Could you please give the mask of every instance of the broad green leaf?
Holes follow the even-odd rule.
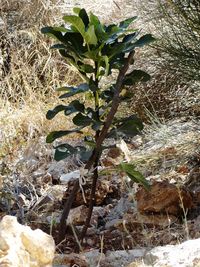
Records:
[[[98,88],[95,82],[94,83],[92,76],[89,81],[89,89],[93,92],[99,91],[98,90]]]
[[[85,136],[84,139],[84,143],[89,146],[93,148],[95,148],[96,144],[93,138],[94,137],[89,136]]]
[[[126,60],[125,55],[125,53],[118,53],[118,54],[112,57],[109,62],[110,62],[110,68],[113,69],[121,69],[123,65],[124,65]]]
[[[109,60],[108,56],[102,56],[103,59],[105,63],[105,75],[107,76],[109,72]]]
[[[64,38],[63,40],[63,34],[59,31],[57,31],[53,28],[55,27],[45,27],[41,29],[41,31],[43,34],[47,34],[49,36],[54,38],[55,39],[60,40],[58,41],[63,42]]]
[[[151,76],[145,72],[141,70],[133,70],[133,71],[125,76],[123,83],[123,85],[133,85],[138,82],[146,82],[150,80]]]
[[[140,172],[135,170],[135,166],[133,164],[129,163],[121,163],[119,166],[120,169],[127,174],[127,177],[128,175],[130,179],[137,183],[139,183],[143,185],[147,191],[148,190],[150,189],[150,185],[148,181],[145,178]]]
[[[78,126],[85,126],[83,127],[90,125],[93,121],[91,118],[80,113],[78,113],[73,119],[74,124]]]
[[[56,161],[59,161],[64,159],[68,157],[68,156],[72,156],[72,155],[77,153],[77,149],[68,144],[62,144],[60,145],[55,147],[55,151],[54,158]]]
[[[92,153],[92,151],[91,150],[87,150],[84,146],[76,146],[74,147],[68,144],[62,144],[60,145],[55,147],[56,150],[55,151],[54,159],[58,161],[61,160],[62,160],[70,156],[71,158],[74,154],[74,156],[78,156],[81,161],[87,161],[91,155]]]
[[[66,116],[67,116],[73,113],[78,112],[82,112],[80,113],[84,112],[85,108],[85,107],[82,103],[81,104],[79,100],[75,100],[73,101],[65,108],[64,112]]]
[[[130,120],[128,121],[127,121],[121,125],[117,128],[118,131],[124,134],[125,135],[123,136],[132,137],[140,133],[140,127],[139,129],[138,122],[137,124],[134,120]]]
[[[90,89],[88,84],[86,83],[82,83],[84,84],[81,84],[77,87],[62,87],[55,90],[60,91],[66,91],[68,92],[64,94],[59,97],[59,98],[63,99],[64,98],[70,97],[77,94],[86,92]]]
[[[134,33],[126,35],[125,36],[122,41],[123,43],[127,42],[125,43],[130,43],[131,42],[136,38],[137,34],[137,32],[134,32]]]
[[[91,11],[90,16],[90,24],[93,25],[94,25],[95,33],[98,39],[99,40],[101,41],[106,40],[107,36],[106,32],[105,31],[103,26],[99,20],[97,16],[95,16]]]
[[[91,127],[92,127],[93,130],[96,131],[100,130],[101,126],[102,128],[103,123],[100,121],[94,121]]]
[[[137,19],[137,16],[136,16],[126,19],[125,20],[120,22],[119,27],[119,28],[126,29],[131,23]]]
[[[49,134],[48,135],[46,138],[46,142],[49,143],[51,143],[58,138],[59,138],[72,133],[82,133],[79,129],[76,129],[72,130],[58,131],[54,131]]]
[[[95,61],[99,61],[99,53],[100,51],[98,47],[97,49],[91,50],[89,50],[83,54],[85,57],[85,58],[94,60]]]
[[[86,150],[84,151],[80,151],[79,153],[79,157],[82,162],[87,162],[91,156],[93,151],[94,150]]]
[[[59,52],[68,62],[69,63],[73,64],[72,63],[77,67],[78,70],[77,62],[82,59],[79,57],[79,54],[73,52],[73,50],[70,51],[70,50],[59,49]]]
[[[61,26],[59,27],[53,27],[54,32],[55,31],[62,32],[70,32],[71,30],[64,27],[65,26]]]
[[[81,9],[78,14],[80,18],[81,18],[84,23],[85,27],[88,27],[89,22],[89,18],[87,14],[85,9]]]
[[[74,15],[67,15],[69,16],[64,16],[63,18],[65,22],[72,24],[73,27],[79,32],[80,32],[84,39],[85,35],[85,26],[81,18]]]
[[[73,10],[73,12],[78,15],[79,15],[79,14],[81,10],[82,9],[78,7],[74,7]]]
[[[67,106],[63,105],[60,105],[56,106],[53,110],[49,110],[46,115],[46,118],[49,120],[53,119],[57,114],[58,113],[65,110]]]
[[[119,32],[120,28],[115,24],[111,24],[107,26],[105,26],[105,29],[106,33],[110,34],[109,35]]]
[[[87,116],[93,119],[93,120],[97,120],[98,119],[97,116],[96,111],[92,108],[88,107],[86,110]]]
[[[84,36],[85,38],[85,40],[87,44],[96,45],[98,40],[97,39],[94,28],[94,25],[90,25],[87,31]]]
[[[102,99],[106,100],[104,101],[108,103],[109,102],[113,99],[115,91],[114,86],[115,85],[111,85],[109,88],[103,91],[102,91],[100,95],[101,99]]]
[[[51,46],[50,49],[61,49],[65,50],[67,47],[65,45],[61,44],[55,44]]]
[[[65,44],[68,44],[68,48],[73,51],[77,53],[78,55],[79,53],[79,57],[83,55],[82,54],[86,52],[87,50],[87,48],[82,44],[84,44],[84,40],[82,35],[80,34],[82,33],[76,32],[69,32],[65,33],[63,37],[64,39]]]
[[[95,69],[93,68],[94,67],[88,64],[82,64],[79,68],[82,72],[89,73],[94,73],[95,71]]]
[[[135,115],[132,115],[126,118],[122,119],[121,119],[120,123],[117,126],[117,131],[121,132],[122,133],[126,136],[128,137],[132,137],[138,134],[142,131],[143,127],[142,121]]]
[[[137,116],[133,115],[126,118],[119,120],[114,121],[113,123],[115,126],[116,127],[112,128],[108,135],[109,139],[111,137],[116,138],[120,136],[132,137],[140,133],[143,128],[143,126],[142,122]]]
[[[156,40],[151,34],[147,34],[143,36],[139,39],[139,40],[134,43],[135,47],[141,47],[145,45],[147,45],[152,42]]]

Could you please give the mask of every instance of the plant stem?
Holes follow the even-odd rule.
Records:
[[[91,218],[93,210],[93,208],[96,202],[96,189],[98,177],[98,163],[99,159],[97,158],[95,162],[94,167],[93,178],[91,191],[90,198],[89,208],[86,220],[80,237],[81,243],[83,242],[83,239],[85,236],[90,223]]]
[[[96,202],[96,189],[98,177],[98,165],[99,161],[100,153],[99,153],[98,157],[95,159],[93,167],[94,168],[93,173],[93,177],[91,190],[90,197],[89,208],[86,220],[80,237],[81,243],[83,242],[83,238],[85,237],[87,230],[89,226],[93,210],[93,208]],[[98,90],[94,92],[95,107],[96,115],[99,121],[99,104],[100,106],[99,99],[99,94]],[[95,65],[95,80],[96,86],[98,89],[98,84],[99,82],[97,76],[98,69],[98,65],[96,63]],[[98,137],[99,139],[100,130],[97,130],[95,136],[95,140],[97,143]]]
[[[70,194],[64,205],[64,208],[61,216],[59,230],[59,243],[62,242],[63,239],[65,239],[66,229],[66,223],[69,213],[70,210],[75,198],[79,188],[79,180],[76,180],[73,189]]]
[[[98,137],[96,141],[96,145],[90,158],[84,168],[90,170],[97,161],[98,164],[99,154],[100,150],[101,152],[101,146],[106,136],[111,125],[116,112],[120,103],[120,95],[122,88],[123,80],[130,65],[132,58],[134,54],[134,50],[130,52],[124,65],[120,70],[118,76],[117,81],[115,87],[115,93],[113,99],[111,108],[107,116],[106,120],[102,129],[100,132]],[[66,221],[70,210],[76,195],[79,189],[79,181],[77,180],[74,185],[74,187],[69,197],[64,206],[64,209],[61,217],[59,233],[59,239],[60,243],[65,237],[66,229]],[[95,188],[96,190],[96,185],[95,178],[97,181],[94,174],[93,181],[94,186],[95,184]],[[92,201],[92,193],[94,189],[92,186],[91,199]],[[98,172],[97,174],[97,179],[98,177]],[[93,202],[91,201],[91,206]],[[83,235],[80,236],[83,238]]]

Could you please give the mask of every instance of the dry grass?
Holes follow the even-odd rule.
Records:
[[[0,10],[0,16],[4,22],[4,26],[0,32],[3,43],[1,49],[3,61],[1,67],[0,88],[1,86],[0,99],[0,137],[1,141],[0,152],[1,156],[11,152],[15,148],[25,141],[38,136],[44,135],[51,130],[56,129],[63,128],[63,125],[67,124],[63,117],[56,119],[51,122],[46,120],[45,115],[47,110],[54,107],[58,100],[58,95],[54,90],[55,88],[65,84],[69,84],[76,83],[78,78],[76,73],[68,67],[66,63],[54,52],[50,51],[50,41],[40,33],[40,28],[44,25],[54,25],[60,19],[61,15],[56,6],[56,1],[51,1],[51,7],[48,6],[48,1],[42,0],[27,1],[3,0]]]
[[[8,63],[3,70],[0,64],[0,73],[2,70],[2,78],[0,75],[0,86],[1,90],[0,95],[0,124],[1,128],[0,135],[1,140],[0,155],[4,154],[11,150],[13,145],[17,146],[19,143],[31,138],[46,134],[50,130],[56,130],[68,123],[64,119],[53,120],[49,123],[45,118],[45,114],[48,109],[54,107],[58,101],[58,94],[54,92],[54,88],[67,84],[76,84],[79,79],[74,71],[70,69],[57,53],[49,50],[52,41],[41,35],[40,28],[45,25],[52,25],[59,24],[62,16],[60,11],[61,1],[57,0],[48,1],[46,0],[19,1],[13,0],[1,0],[0,16],[4,22],[4,27],[0,31],[0,35],[5,44],[4,47],[8,50],[2,55]],[[173,73],[163,65],[163,60],[158,61],[159,55],[156,50],[148,48],[137,53],[136,58],[137,66],[145,69],[152,74],[152,79],[150,83],[144,85],[140,84],[134,89],[135,95],[132,100],[131,106],[131,110],[138,113],[143,120],[150,121],[146,111],[150,110],[155,116],[159,117],[170,118],[182,114],[186,114],[188,107],[192,106],[195,108],[188,111],[190,115],[199,114],[198,102],[193,98],[193,89],[180,82],[177,78],[176,73]],[[157,15],[158,9],[155,9],[155,4],[148,9],[152,11],[147,13],[147,6],[153,4],[149,2],[146,6],[135,0],[135,5],[129,1],[122,2],[121,0],[113,2],[108,0],[106,7],[110,11],[105,12],[105,4],[100,7],[96,1],[88,3],[84,2],[83,6],[99,15],[105,21],[118,21],[123,18],[138,15],[145,18],[138,21],[138,28],[144,28],[148,31],[154,31],[155,34],[162,30],[155,27],[155,23],[158,19]],[[105,15],[109,12],[110,16]]]
[[[139,113],[144,120],[148,120],[145,110],[141,106],[146,108],[159,117],[170,118],[184,116],[194,116],[198,117],[200,115],[199,102],[200,91],[199,90],[199,45],[200,36],[199,17],[199,1],[178,1],[171,0],[141,1],[137,0],[136,7],[140,16],[140,22],[147,32],[151,31],[158,40],[153,45],[152,49],[147,49],[143,54],[140,60],[140,64],[148,69],[152,75],[152,80],[146,85],[140,85],[135,89],[136,93],[132,103],[133,109]]]

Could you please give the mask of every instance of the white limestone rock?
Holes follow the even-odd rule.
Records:
[[[5,215],[0,223],[0,266],[5,267],[51,267],[54,256],[55,248],[55,244],[53,238],[39,229],[35,230],[31,230],[31,228],[27,226],[24,226],[18,223],[16,217]]]
[[[189,240],[177,245],[169,245],[162,247],[157,247],[148,252],[144,258],[144,263],[148,266],[152,266],[159,267],[163,266],[172,267],[176,266],[177,267],[185,267],[200,266],[200,239],[195,239],[197,240]]]
[[[150,266],[159,267],[200,267],[200,238],[193,240],[189,240],[177,245],[169,245],[156,247],[152,249],[149,251],[144,255],[142,260],[138,262],[134,261],[126,267],[146,267]]]

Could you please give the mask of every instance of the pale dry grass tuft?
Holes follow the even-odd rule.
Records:
[[[46,135],[49,131],[67,127],[67,122],[63,117],[49,121],[46,120],[45,115],[48,109],[52,108],[59,102],[58,95],[54,89],[63,85],[76,83],[79,78],[75,72],[69,68],[56,52],[49,49],[51,45],[51,41],[40,33],[41,27],[45,25],[54,25],[60,21],[61,14],[57,7],[58,1],[35,0],[29,1],[3,0],[0,10],[0,16],[5,24],[0,30],[0,35],[3,43],[0,42],[0,89],[0,138],[1,142],[0,149],[0,155],[5,155],[25,141],[42,135]]]

